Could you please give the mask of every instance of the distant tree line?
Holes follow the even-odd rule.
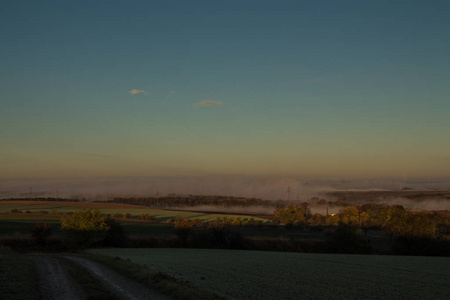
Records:
[[[49,201],[68,202],[77,202],[81,201],[79,199],[63,198],[45,197],[35,197],[33,198],[10,198],[0,199],[0,201]]]
[[[179,195],[169,194],[168,196],[156,197],[117,197],[112,200],[109,200],[108,202],[148,206],[168,208],[186,208],[200,206],[214,206],[222,208],[237,207],[255,207],[276,208],[285,207],[291,204],[299,204],[304,205],[304,203],[300,203],[300,201],[276,200],[263,200],[259,198],[238,197],[214,195]],[[315,206],[326,206],[330,208],[353,206],[352,204],[344,200],[331,201],[317,197],[312,197],[307,201]]]
[[[205,206],[215,206],[223,208],[230,207],[250,207],[254,206],[269,207],[273,207],[278,204],[283,205],[288,202],[282,200],[276,201],[264,200],[257,198],[236,197],[226,196],[209,195],[205,196],[201,195],[189,195],[185,196],[169,195],[162,197],[149,197],[127,198],[114,198],[111,202],[118,203],[122,203],[140,205],[172,208],[175,207],[182,208],[186,207]]]
[[[183,246],[187,247],[204,248],[216,248],[239,249],[244,249],[246,244],[248,244],[248,240],[244,235],[242,231],[243,227],[262,227],[264,222],[261,220],[255,220],[254,218],[236,219],[224,217],[208,222],[203,222],[199,219],[190,219],[180,218],[173,221],[175,233],[181,241]]]
[[[367,239],[364,239],[370,229],[381,230],[389,237],[389,242],[392,253],[403,255],[427,255],[450,256],[450,213],[446,211],[409,211],[400,205],[365,204],[358,206],[347,206],[335,214],[312,214],[307,202],[300,205],[292,204],[275,209],[273,219],[274,224],[283,224],[287,228],[300,227],[319,230],[323,230],[331,235],[329,250],[338,253],[368,253],[372,251]]]
[[[273,221],[288,225],[299,225],[306,224],[314,226],[337,226],[341,223],[351,227],[363,230],[367,234],[368,229],[380,229],[390,236],[398,236],[428,238],[438,238],[450,235],[450,214],[446,211],[439,212],[425,211],[420,212],[412,211],[407,211],[402,205],[395,205],[389,206],[378,204],[366,204],[359,206],[349,206],[341,209],[339,213],[330,215],[312,214],[308,203],[290,204],[286,206],[275,208]]]

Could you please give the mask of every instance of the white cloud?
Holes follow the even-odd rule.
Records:
[[[203,100],[199,102],[194,104],[194,106],[209,107],[218,107],[223,106],[223,103],[218,101],[208,100]]]
[[[132,95],[145,95],[149,94],[149,92],[142,90],[132,89],[134,90],[130,90],[129,93]]]

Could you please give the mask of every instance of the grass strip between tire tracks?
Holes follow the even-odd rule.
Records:
[[[200,300],[213,300],[226,299],[195,285],[187,281],[182,281],[168,275],[133,263],[128,260],[124,260],[117,257],[113,258],[105,256],[89,254],[80,254],[80,256],[102,264],[120,273],[128,278],[140,283],[155,291],[168,296],[173,299]]]
[[[91,273],[81,266],[74,262],[66,258],[62,257],[55,257],[68,269],[70,276],[72,276],[88,295],[88,300],[118,300],[118,298],[106,288],[103,285],[98,279],[91,275]]]

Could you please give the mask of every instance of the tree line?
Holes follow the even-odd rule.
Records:
[[[215,206],[223,208],[230,207],[249,207],[253,206],[272,207],[277,204],[275,202],[268,200],[264,200],[257,198],[235,197],[229,196],[207,195],[188,195],[184,196],[174,195],[167,195],[169,196],[157,197],[143,197],[121,198],[114,198],[111,202],[129,204],[170,208],[177,207],[182,208],[186,207],[205,206]],[[281,199],[281,204],[286,204]]]
[[[250,197],[219,196],[221,195],[179,195],[169,194],[168,196],[156,197],[117,197],[107,202],[150,206],[172,208],[176,207],[181,208],[200,206],[215,206],[223,208],[232,207],[262,207],[273,208],[286,206],[293,202],[281,199],[277,200],[265,200],[258,198]],[[329,205],[330,207],[339,206],[347,206],[351,204],[343,201],[329,201],[316,197],[309,199],[317,205]]]
[[[291,204],[275,209],[273,220],[276,223],[284,223],[287,227],[306,224],[313,226],[336,226],[343,224],[353,228],[361,229],[366,234],[369,229],[381,229],[386,234],[390,236],[400,236],[410,238],[448,238],[450,234],[450,215],[448,211],[432,212],[434,211],[407,211],[402,205],[393,205],[389,206],[378,204],[366,204],[359,206],[349,206],[342,209],[339,213],[330,215],[312,214],[308,203],[303,203],[299,205]]]
[[[45,201],[64,202],[78,202],[81,200],[73,198],[66,198],[46,197],[32,197],[34,198],[28,197],[24,197],[26,198],[10,198],[0,199],[0,201]]]

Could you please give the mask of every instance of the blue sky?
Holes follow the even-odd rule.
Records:
[[[414,175],[450,176],[450,17],[450,1],[331,1],[3,1],[0,7],[0,77],[0,140],[0,177],[161,176],[236,175],[366,176],[396,176],[404,172]]]

